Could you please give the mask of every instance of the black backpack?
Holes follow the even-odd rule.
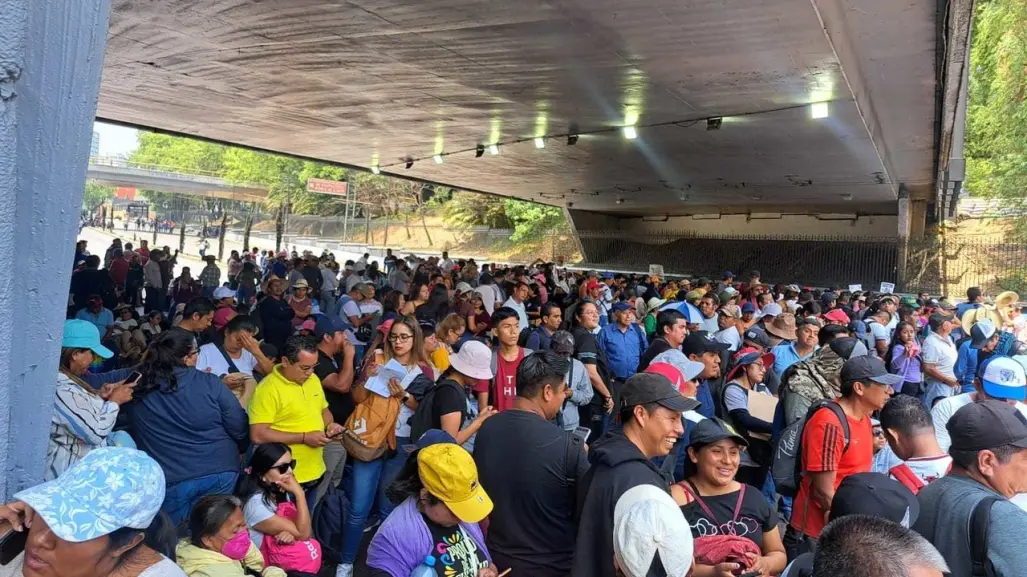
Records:
[[[337,564],[341,562],[342,542],[346,519],[349,511],[350,504],[344,492],[336,487],[330,487],[317,503],[311,516],[312,529],[313,537],[321,544],[323,557],[328,564]]]
[[[991,509],[995,502],[999,501],[999,497],[984,497],[973,509],[970,521],[970,538],[972,569],[971,577],[995,577],[996,573],[994,568],[988,557],[988,545],[987,530],[990,520]]]
[[[787,497],[794,497],[798,492],[802,477],[802,448],[801,443],[805,424],[818,410],[827,409],[833,412],[840,422],[844,438],[844,445],[843,454],[849,448],[850,436],[850,429],[844,412],[840,406],[832,400],[822,398],[811,405],[804,418],[789,424],[784,428],[773,451],[771,470],[777,493]]]
[[[434,406],[434,399],[438,391],[444,387],[453,387],[463,395],[464,391],[463,387],[451,379],[444,378],[434,384],[425,394],[420,400],[418,405],[413,415],[408,419],[408,423],[411,428],[410,438],[412,442],[416,442],[425,432],[433,428],[437,428],[433,422]]]

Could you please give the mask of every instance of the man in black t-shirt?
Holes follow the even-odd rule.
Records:
[[[355,368],[354,364],[355,348],[348,340],[345,333],[346,325],[337,317],[326,315],[317,315],[314,334],[319,341],[318,348],[318,361],[314,371],[321,382],[334,422],[344,424],[355,409],[350,391],[354,378]],[[337,486],[341,480],[346,459],[346,449],[339,440],[328,443],[324,448],[325,475],[318,489],[318,500],[332,486]]]
[[[616,393],[611,387],[611,377],[606,356],[597,343],[594,331],[599,325],[599,315],[597,305],[589,301],[582,301],[574,312],[575,327],[571,330],[575,341],[575,357],[584,364],[595,393],[590,404],[581,407],[579,411],[581,426],[591,428],[591,438],[595,439],[601,436],[605,429],[605,424],[615,404]]]
[[[487,544],[497,567],[501,569],[512,568],[515,575],[529,575],[533,577],[563,577],[569,574],[573,560],[577,525],[574,520],[575,487],[589,466],[582,442],[552,423],[570,392],[564,377],[569,367],[567,359],[547,350],[525,357],[518,367],[516,378],[517,396],[511,409],[493,416],[483,423],[476,440],[474,456],[482,486],[492,499],[495,506],[490,518]]]
[[[668,350],[680,348],[688,334],[687,325],[687,320],[680,310],[674,309],[669,309],[658,313],[655,333],[660,336],[653,339],[651,343],[641,356],[637,372],[644,372],[655,357]]]

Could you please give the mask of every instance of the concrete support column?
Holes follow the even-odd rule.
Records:
[[[14,492],[41,481],[53,409],[53,400],[78,220],[81,206],[106,41],[110,8],[110,0],[0,0],[0,227],[0,269],[9,272],[0,281],[0,498],[7,501]]]
[[[908,261],[908,243],[911,225],[910,202],[909,193],[905,185],[900,185],[898,196],[898,231],[898,260],[897,271],[895,283],[898,290],[903,291],[907,290],[906,283],[906,272]]]

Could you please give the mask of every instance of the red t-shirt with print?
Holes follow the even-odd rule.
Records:
[[[871,419],[865,415],[861,421],[846,415],[850,431],[849,448],[845,450],[844,433],[834,412],[825,408],[817,411],[804,426],[801,444],[803,470],[809,472],[819,472],[836,471],[834,486],[836,490],[846,476],[871,470],[873,458],[873,439]],[[793,504],[791,526],[814,538],[818,537],[826,523],[824,510],[810,496],[812,477],[804,476]]]
[[[524,349],[519,347],[516,358],[511,361],[505,360],[501,353],[497,353],[497,368],[494,380],[494,387],[492,396],[494,410],[502,411],[512,407],[516,396],[516,375],[518,367],[524,357]]]

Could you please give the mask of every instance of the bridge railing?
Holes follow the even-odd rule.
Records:
[[[157,164],[136,162],[121,157],[91,156],[89,160],[90,166],[126,169],[143,172],[150,176],[162,178],[172,178],[206,183],[221,186],[234,186],[242,188],[267,189],[267,187],[259,184],[251,183],[230,183],[216,172],[190,169],[180,167]]]

